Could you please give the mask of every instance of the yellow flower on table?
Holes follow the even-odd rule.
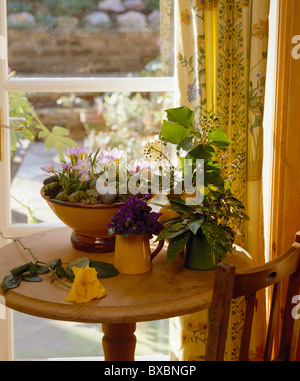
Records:
[[[97,277],[97,273],[95,268],[90,268],[88,265],[84,268],[78,268],[74,266],[72,269],[74,273],[75,277],[72,287],[69,294],[65,299],[67,301],[74,301],[78,303],[85,303],[95,298],[102,298],[107,294],[105,289]]]

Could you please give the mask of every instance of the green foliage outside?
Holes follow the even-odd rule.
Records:
[[[45,149],[55,148],[60,158],[63,159],[63,153],[69,145],[76,146],[76,142],[72,139],[68,137],[69,131],[63,127],[55,126],[51,130],[42,123],[25,93],[21,92],[11,92],[9,95],[9,113],[10,117],[17,117],[26,119],[23,123],[25,130],[21,131],[11,130],[11,157],[13,158],[17,149],[17,144],[22,138],[33,142],[36,138],[43,139],[45,143]],[[12,72],[10,76],[15,75]]]

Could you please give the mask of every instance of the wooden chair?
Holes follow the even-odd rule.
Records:
[[[288,361],[295,360],[299,331],[300,318],[295,318],[295,308],[297,304],[297,297],[292,301],[293,297],[299,294],[300,282],[300,232],[297,232],[295,242],[288,251],[268,263],[245,270],[235,272],[235,267],[222,262],[217,266],[213,294],[208,332],[206,355],[206,361],[222,361],[224,357],[225,346],[227,334],[230,310],[231,300],[244,295],[246,299],[246,310],[239,357],[239,361],[244,361],[248,360],[249,345],[250,341],[253,315],[255,305],[256,291],[272,286],[273,290],[264,357],[264,361],[277,360]],[[272,350],[277,318],[280,314],[281,280],[288,279],[285,295],[286,300],[281,328],[279,352],[276,358],[272,358]]]

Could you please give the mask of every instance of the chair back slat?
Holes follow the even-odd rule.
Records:
[[[214,296],[210,311],[210,316],[216,317],[210,319],[210,324],[212,328],[211,333],[208,339],[206,349],[206,358],[210,361],[220,361],[223,357],[226,341],[232,295],[235,271],[235,268],[225,263],[221,263],[216,270],[216,276],[219,281],[215,283],[213,292]],[[217,341],[219,343],[218,347],[214,346]]]
[[[242,333],[241,344],[240,348],[239,361],[246,361],[248,360],[248,356],[251,336],[252,325],[255,305],[256,299],[256,293],[252,293],[252,294],[246,296],[246,305],[245,318]]]
[[[269,361],[272,357],[273,347],[273,343],[278,324],[277,320],[280,318],[280,302],[282,294],[281,289],[282,280],[289,279],[288,285],[285,289],[286,293],[286,301],[283,319],[281,326],[281,334],[279,354],[279,359],[290,360],[295,357],[297,349],[297,345],[291,342],[299,337],[300,323],[295,330],[295,319],[292,315],[292,310],[295,306],[292,302],[292,298],[299,294],[300,284],[300,232],[297,232],[295,242],[291,248],[277,258],[263,265],[250,268],[246,270],[235,271],[234,267],[223,262],[217,266],[211,308],[207,343],[206,360],[211,361],[218,361],[223,360],[229,321],[229,318],[232,299],[239,297],[244,296],[246,301],[246,310],[241,343],[239,360],[242,361],[248,360],[253,318],[256,300],[256,292],[271,286],[273,290],[268,329],[265,346],[265,355],[264,360]]]
[[[289,356],[289,360],[291,361],[295,361],[297,360],[297,356],[299,352],[300,348],[299,349],[300,333],[300,320],[299,318],[295,320],[291,346]]]
[[[280,303],[281,287],[281,283],[275,283],[273,289],[271,304],[270,309],[270,313],[269,324],[266,339],[265,349],[264,356],[264,361],[270,361],[272,357],[273,346],[274,336],[275,338],[276,326],[277,322],[280,315]]]

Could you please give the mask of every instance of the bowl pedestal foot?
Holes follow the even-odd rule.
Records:
[[[113,252],[115,248],[115,238],[114,236],[110,237],[93,237],[81,235],[77,233],[73,232],[71,236],[71,240],[72,246],[76,249],[80,251],[86,252],[101,253]]]

